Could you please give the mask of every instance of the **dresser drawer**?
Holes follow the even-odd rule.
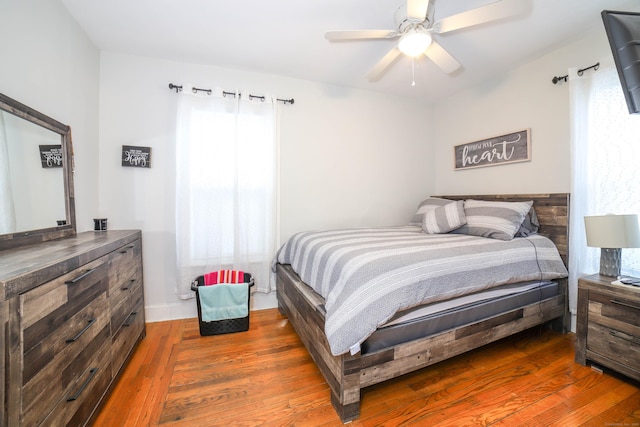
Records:
[[[108,350],[110,342],[110,333],[108,324],[105,324],[89,342],[75,342],[83,347],[78,347],[80,351],[76,355],[69,352],[62,352],[58,355],[30,381],[23,388],[22,424],[28,426],[39,425],[42,420],[48,416],[52,409],[62,401],[74,395],[86,378],[88,371],[97,366],[101,367],[108,375],[110,382],[111,378],[111,371],[109,367],[109,358],[99,359],[94,359],[94,355],[104,349]]]
[[[141,268],[141,241],[138,239],[118,249],[109,255],[109,297],[115,301],[120,300],[120,295],[128,289],[129,283],[133,280],[141,280],[142,275]]]
[[[82,332],[91,332],[104,326],[99,324],[95,325],[98,314],[103,311],[107,296],[108,282],[106,259],[102,258],[95,261],[30,291],[20,296],[20,310],[23,315],[21,326],[22,352],[26,371],[23,374],[23,384],[29,381],[35,373],[43,369],[46,364],[51,362],[57,354],[68,350],[72,339]]]
[[[57,404],[73,387],[89,367],[90,357],[110,340],[109,316],[106,310],[108,285],[107,258],[103,257],[30,291],[20,295],[20,307],[24,317],[21,326],[22,350],[22,400],[21,409],[23,425],[39,425]]]
[[[100,294],[107,292],[109,284],[106,257],[103,257],[70,272],[25,293],[20,296],[21,328],[23,332],[25,352],[37,344],[48,335],[57,330],[69,319]]]
[[[127,282],[127,288],[119,294],[120,298],[116,301],[112,301],[110,297],[111,315],[111,321],[112,333],[115,334],[118,329],[123,325],[132,312],[137,301],[136,301],[143,292],[143,287],[141,278],[140,278]]]
[[[113,315],[117,309],[124,301],[128,299],[135,290],[142,287],[142,276],[139,272],[133,274],[133,276],[122,283],[117,288],[117,292],[114,292],[112,287],[111,295],[109,298],[109,305]],[[120,318],[119,322],[116,318],[113,322],[116,329],[123,322]]]
[[[94,354],[90,354],[87,363],[82,363],[87,368],[75,379],[62,398],[44,421],[42,425],[51,426],[82,426],[89,419],[110,383],[112,378],[110,360],[110,348],[109,341],[105,340],[100,348],[96,350]]]
[[[614,357],[615,362],[635,371],[640,375],[640,336],[635,336],[595,323],[589,325],[587,341],[587,350],[607,358]]]
[[[605,292],[589,291],[588,308],[588,312],[589,324],[595,323],[613,331],[618,331],[623,333],[640,339],[640,300],[636,300]]]
[[[580,278],[578,286],[578,312],[576,337],[576,360],[584,365],[588,361],[594,362],[617,371],[640,381],[640,294],[637,289],[618,285],[613,285],[601,276],[590,276],[586,278]]]
[[[605,292],[591,291],[589,295],[588,312],[589,320],[586,346],[588,351],[593,352],[605,357],[615,356],[615,362],[640,373],[640,302],[626,297]]]
[[[113,334],[112,352],[112,368],[114,377],[117,374],[127,358],[136,341],[140,336],[144,328],[144,304],[141,292],[137,298],[131,300],[135,305],[130,306],[127,316],[121,328]]]

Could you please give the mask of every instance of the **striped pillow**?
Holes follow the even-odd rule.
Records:
[[[452,232],[456,233],[473,235],[503,240],[511,240],[519,229],[525,217],[531,208],[533,201],[521,202],[506,202],[471,200],[471,199],[464,202],[464,209],[467,220],[467,224]]]
[[[422,229],[425,233],[432,234],[436,234],[447,233],[460,227],[467,222],[464,210],[464,202],[461,200],[447,203],[447,205],[439,206],[425,213],[423,217]]]
[[[516,233],[514,237],[526,237],[530,235],[538,233],[540,225],[537,215],[533,206],[532,206],[530,210],[524,219],[522,224],[519,229]]]
[[[452,202],[451,200],[444,199],[440,198],[430,197],[421,202],[416,213],[413,217],[409,223],[409,225],[415,225],[420,226],[422,225],[425,213],[426,213],[440,206],[443,206]]]

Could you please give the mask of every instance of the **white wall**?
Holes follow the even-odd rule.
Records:
[[[283,106],[281,122],[281,240],[300,230],[323,228],[407,223],[419,201],[434,190],[435,169],[432,154],[430,109],[414,102],[373,93],[268,75],[104,52],[101,56],[100,85],[100,217],[108,217],[109,228],[142,228],[146,310],[149,321],[196,316],[195,301],[179,301],[175,294],[175,278],[174,209],[173,205],[174,173],[175,93],[168,88],[169,83],[183,84],[190,83],[198,87],[218,87],[257,94],[271,93],[281,98],[295,98],[295,104]],[[124,168],[120,166],[121,145],[152,146],[152,167],[148,169]],[[253,308],[274,307],[276,303],[273,294],[254,294]]]
[[[502,75],[472,90],[460,93],[437,105],[434,112],[436,155],[437,160],[436,185],[438,194],[534,193],[570,192],[570,140],[569,87],[567,83],[553,85],[552,77],[566,75],[570,67],[583,68],[598,63],[613,63],[603,26],[587,33],[578,40],[564,46],[549,54]],[[454,171],[454,146],[528,128],[531,129],[531,162],[518,163]]]
[[[75,158],[75,186],[77,225],[78,231],[92,229],[92,220],[98,207],[98,158],[98,122],[99,52],[60,2],[48,0],[1,0],[0,5],[0,56],[0,92],[63,123],[71,126]]]

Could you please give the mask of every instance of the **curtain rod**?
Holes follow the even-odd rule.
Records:
[[[192,87],[192,92],[195,93],[201,92],[205,92],[209,95],[212,95],[212,89],[207,89]],[[176,85],[172,83],[169,83],[168,88],[176,91],[176,93],[180,92],[184,89],[182,85]],[[294,104],[294,98],[288,99],[284,99],[276,98],[276,100],[285,104]],[[265,100],[265,97],[256,95],[249,94],[249,100],[255,99],[259,99],[263,101]],[[236,92],[223,91],[222,93],[224,98],[229,95],[236,96]],[[237,94],[240,96],[242,94]]]
[[[599,68],[600,64],[599,62],[593,65],[582,69],[578,69],[577,72],[577,76],[581,76],[585,73],[583,72],[592,69],[596,72]],[[552,84],[556,84],[562,81],[567,83],[568,73],[567,75],[561,76],[554,76],[552,79]]]
[[[577,72],[578,76],[582,76],[584,72],[590,69],[592,69],[596,72],[599,68],[600,64],[599,62],[591,66],[581,69],[580,68]]]

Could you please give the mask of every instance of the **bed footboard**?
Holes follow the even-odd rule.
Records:
[[[566,321],[566,279],[560,281],[563,292],[558,296],[473,323],[417,340],[367,354],[332,356],[324,332],[325,316],[322,299],[307,286],[288,265],[277,265],[277,297],[280,312],[287,317],[323,375],[331,391],[331,402],[343,423],[359,418],[361,389],[434,364],[538,325],[553,321],[562,329]]]
[[[288,318],[309,353],[323,375],[331,390],[331,401],[341,420],[347,422],[358,418],[360,409],[360,378],[357,366],[359,357],[347,355],[337,356],[332,356],[324,331],[325,314],[321,299],[302,282],[289,266],[277,265],[277,295],[279,311]]]

